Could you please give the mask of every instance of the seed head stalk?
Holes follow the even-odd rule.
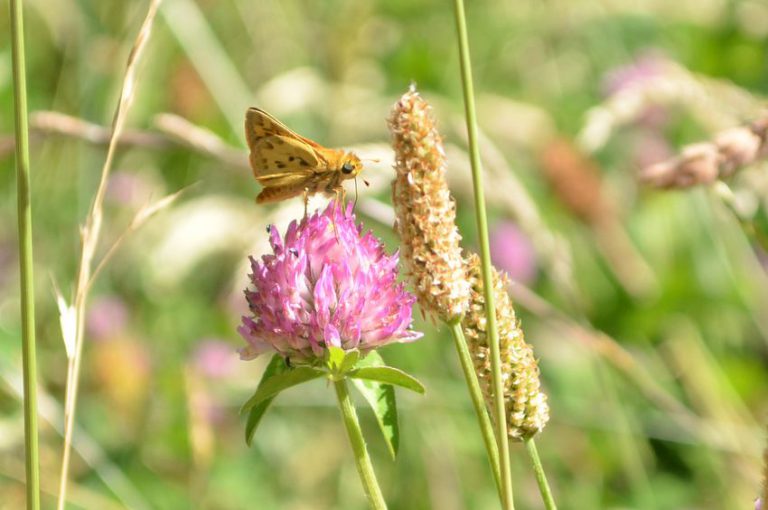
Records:
[[[504,509],[514,509],[509,448],[504,400],[504,387],[502,378],[498,331],[494,298],[488,231],[480,157],[478,143],[477,125],[468,41],[463,0],[454,0],[456,22],[457,28],[465,110],[473,185],[483,278],[486,308],[487,328],[489,334],[494,392],[494,411],[500,462],[500,470]]]
[[[501,492],[502,486],[499,465],[499,458],[498,445],[495,439],[492,423],[488,414],[482,392],[467,344],[460,320],[455,320],[449,323],[459,359],[481,432],[494,479],[500,498],[504,498]]]
[[[530,438],[524,440],[527,451],[532,462],[537,482],[541,496],[547,510],[558,510],[547,480],[533,437]]]
[[[35,323],[34,295],[32,229],[28,132],[22,0],[10,0],[10,9],[13,70],[15,117],[17,183],[18,222],[21,298],[22,343],[23,363],[25,439],[25,453],[27,510],[39,509],[39,465],[37,417]]]

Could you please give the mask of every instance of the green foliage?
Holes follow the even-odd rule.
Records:
[[[390,455],[393,461],[397,455],[400,443],[400,432],[394,386],[369,379],[352,378],[354,385],[363,396],[370,406],[374,414]],[[368,367],[379,367],[384,366],[384,361],[378,353],[374,351],[361,360],[360,365]]]
[[[387,366],[377,366],[373,367],[365,367],[354,370],[349,373],[348,377],[355,379],[360,379],[398,386],[408,389],[417,393],[424,394],[426,390],[422,384],[414,377],[396,368]]]
[[[248,414],[245,431],[245,438],[247,446],[251,446],[254,434],[264,414],[277,394],[262,400],[258,403],[251,406],[247,411]],[[285,373],[288,368],[283,358],[279,355],[275,353],[270,361],[257,388],[257,393],[261,389],[265,382],[270,380],[275,376]],[[241,412],[246,412],[245,406]]]
[[[290,369],[281,373],[275,373],[266,377],[262,380],[253,396],[243,405],[241,412],[248,412],[254,407],[272,398],[282,391],[295,386],[323,376],[326,374],[323,370],[311,367],[302,366]]]

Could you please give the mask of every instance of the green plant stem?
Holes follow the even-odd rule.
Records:
[[[466,25],[463,0],[454,0],[456,22],[457,26],[462,80],[469,148],[480,251],[487,325],[491,358],[494,401],[494,413],[496,420],[496,436],[500,458],[500,470],[504,509],[514,509],[509,448],[504,397],[504,387],[502,378],[498,330],[496,316],[489,245],[489,240],[481,165],[479,152],[477,126],[468,39]]]
[[[39,459],[37,414],[35,324],[32,233],[31,201],[29,159],[28,129],[22,0],[10,0],[15,118],[18,220],[21,300],[22,342],[24,398],[26,485],[27,509],[38,509],[40,504],[39,497]]]
[[[557,508],[544,472],[533,437],[524,441],[533,465],[537,482],[541,496],[547,510],[556,510]]]
[[[500,474],[498,445],[495,439],[492,423],[489,416],[471,357],[467,346],[466,339],[460,321],[456,320],[448,324],[450,326],[457,352],[465,379],[483,438],[488,458],[499,495],[503,499]]]
[[[354,406],[351,401],[345,378],[334,382],[337,397],[344,424],[354,453],[357,468],[363,487],[371,508],[375,510],[386,510],[387,506],[377,480],[365,443]]]

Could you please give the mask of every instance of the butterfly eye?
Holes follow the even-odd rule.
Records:
[[[341,169],[343,173],[348,174],[353,172],[354,168],[353,164],[352,164],[348,162],[344,163]]]

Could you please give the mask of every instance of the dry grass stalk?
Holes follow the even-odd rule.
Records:
[[[119,147],[137,147],[151,149],[165,149],[180,146],[210,157],[239,172],[243,169],[250,169],[246,153],[239,148],[232,146],[211,131],[196,125],[175,114],[163,113],[156,116],[154,120],[154,126],[159,132],[148,130],[123,130],[117,143]],[[30,123],[31,134],[39,138],[43,136],[53,135],[72,138],[96,145],[108,145],[112,138],[112,128],[87,121],[81,118],[54,111],[37,111],[31,114]],[[14,136],[0,137],[0,159],[12,154],[15,144]]]
[[[80,118],[54,111],[37,111],[31,114],[31,127],[34,132],[41,134],[51,134],[77,138],[96,145],[105,145],[109,143],[112,137],[112,132],[110,128],[84,120]],[[135,130],[125,130],[121,136],[119,142],[121,146],[127,145],[154,148],[165,148],[171,145],[168,140],[161,136],[150,132]]]
[[[657,188],[686,188],[701,184],[708,184],[731,175],[740,169],[768,157],[768,114],[764,114],[760,119],[748,125],[733,128],[719,133],[713,140],[685,146],[679,155],[673,159],[649,166],[641,172],[640,179],[644,183]]]
[[[497,320],[499,331],[502,370],[504,381],[505,407],[507,411],[507,428],[510,439],[520,441],[530,438],[543,429],[549,419],[549,409],[546,396],[540,388],[539,369],[530,344],[526,343],[510,297],[506,290],[509,283],[507,276],[494,270],[493,278]],[[466,263],[467,278],[471,285],[471,300],[469,310],[463,319],[462,324],[484,396],[490,407],[493,397],[491,375],[491,366],[486,328],[486,321],[480,259],[476,254],[471,254]]]
[[[66,387],[64,444],[58,502],[57,509],[63,510],[65,506],[72,438],[84,334],[85,310],[91,279],[91,273],[93,260],[100,235],[103,215],[102,209],[109,175],[120,137],[123,131],[128,110],[134,96],[138,63],[145,49],[161,0],[152,0],[146,16],[128,59],[119,100],[112,123],[111,136],[97,191],[85,223],[81,232],[82,249],[77,278],[74,303],[76,321],[75,346],[73,355],[69,358]]]
[[[240,149],[231,146],[216,134],[209,130],[196,125],[182,117],[174,114],[166,113],[155,116],[154,123],[157,129],[174,141],[181,145],[207,155],[213,158],[223,162],[232,167],[250,169],[246,154]]]
[[[389,122],[396,158],[395,163],[396,177],[392,185],[393,202],[397,219],[396,228],[401,240],[401,253],[405,268],[422,310],[435,318],[449,322],[462,316],[467,309],[469,294],[469,285],[465,278],[460,245],[461,238],[455,223],[455,203],[450,195],[446,179],[446,160],[441,136],[438,132],[428,103],[412,87],[394,106]]]

